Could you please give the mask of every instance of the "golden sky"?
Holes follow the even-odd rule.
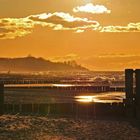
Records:
[[[140,0],[54,0],[0,0],[0,57],[20,57],[26,56],[30,54],[37,57],[42,57],[56,61],[61,61],[76,60],[80,64],[89,68],[93,70],[122,70],[126,68],[140,68],[140,9],[139,11],[140,4]]]

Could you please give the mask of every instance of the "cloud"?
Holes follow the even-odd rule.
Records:
[[[53,29],[54,30],[70,30],[75,32],[76,33],[84,32],[86,29],[90,29],[92,30],[96,29],[99,25],[100,24],[96,21],[85,18],[75,17],[69,14],[69,13],[60,12],[57,12],[53,13],[46,13],[35,15],[31,15],[27,17],[23,18],[4,18],[0,19],[0,39],[13,39],[17,37],[22,37],[32,33],[32,32],[36,25],[39,25],[43,27],[48,27]]]
[[[124,26],[106,26],[102,28],[101,28],[100,32],[140,32],[140,22],[136,23],[129,23],[128,25]]]
[[[107,13],[107,14],[111,13],[111,10],[109,10],[103,5],[94,5],[91,3],[89,3],[83,6],[79,6],[75,8],[73,8],[73,12],[83,12],[95,14],[100,14]]]
[[[77,17],[73,16],[68,13],[60,12],[57,12],[53,13],[46,13],[34,15],[31,15],[27,17],[21,18],[1,18],[0,21],[0,39],[14,39],[18,37],[23,37],[28,35],[31,34],[36,26],[46,27],[56,31],[58,30],[63,31],[68,31],[66,30],[72,31],[75,33],[82,33],[88,30],[99,32],[140,32],[140,22],[136,23],[129,23],[128,25],[124,26],[110,26],[112,25],[106,26],[101,26],[98,22],[98,21],[88,19],[88,18]]]
[[[84,30],[89,28],[93,29],[98,27],[99,25],[100,24],[96,21],[92,20],[90,20],[86,18],[75,17],[69,14],[69,13],[60,12],[57,12],[53,13],[45,13],[37,15],[32,15],[28,17],[30,19],[35,22],[36,22],[41,25],[42,24],[44,24],[44,26],[49,26],[53,28],[53,30],[73,30],[77,32],[79,30]]]
[[[4,19],[0,19],[0,39],[13,39],[17,37],[20,37],[25,36],[31,33],[32,31],[32,29],[34,26],[32,22],[32,21],[27,18],[18,18],[20,19],[14,18],[2,18]]]

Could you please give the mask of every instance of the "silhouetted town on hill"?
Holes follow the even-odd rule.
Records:
[[[0,58],[0,71],[11,71],[15,72],[13,71],[20,72],[31,72],[48,71],[88,71],[87,69],[79,65],[74,61],[62,62],[52,62],[48,60],[46,60],[43,58],[38,58],[30,56],[26,57],[18,58]]]

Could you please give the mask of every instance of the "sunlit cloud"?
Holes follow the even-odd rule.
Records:
[[[140,32],[140,22],[136,23],[130,23],[126,26],[106,26],[102,28],[100,32]]]
[[[40,25],[44,24],[44,26],[47,26],[52,27],[53,30],[74,30],[76,32],[80,31],[84,31],[84,30],[89,28],[93,29],[98,27],[99,25],[100,24],[96,21],[92,20],[90,20],[86,18],[75,17],[69,14],[69,13],[60,12],[57,12],[53,13],[48,13],[47,15],[47,13],[36,15],[32,15],[28,17],[30,19],[35,22],[37,23],[35,24],[40,24]]]
[[[0,39],[13,39],[17,37],[22,37],[27,35],[31,33],[32,33],[32,28],[33,30],[34,25],[30,19],[26,18],[2,18],[4,19],[0,19]]]
[[[75,8],[73,8],[73,12],[83,12],[95,14],[100,14],[107,13],[107,14],[111,13],[111,10],[107,10],[109,9],[103,5],[94,5],[91,3],[89,3],[83,6],[79,6]]]
[[[78,33],[83,33],[85,31],[80,29],[79,29],[75,32]]]
[[[71,31],[75,33],[79,33],[80,34],[88,30],[90,30],[94,32],[140,32],[140,22],[136,23],[129,23],[128,25],[124,26],[118,25],[120,26],[114,26],[108,25],[110,26],[104,26],[100,25],[98,21],[87,19],[89,18],[78,17],[71,15],[68,13],[60,12],[56,12],[54,13],[42,13],[44,14],[31,15],[27,17],[23,18],[1,18],[0,21],[0,39],[14,39],[18,37],[23,37],[28,35],[31,34],[36,26],[40,26],[43,28],[45,27],[50,28],[55,31]]]
[[[54,13],[46,13],[35,15],[31,15],[27,17],[23,18],[6,18],[0,19],[0,39],[13,39],[17,37],[22,37],[32,33],[32,32],[36,25],[39,25],[43,27],[48,27],[53,29],[51,30],[70,30],[75,32],[76,33],[81,33],[88,29],[94,30],[95,29],[99,26],[99,23],[96,21],[85,18],[75,17],[69,14],[69,13],[60,12],[56,12]]]

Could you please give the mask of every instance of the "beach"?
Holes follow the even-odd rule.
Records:
[[[16,114],[18,115],[6,115],[0,116],[0,140],[139,140],[140,138],[140,129],[128,121],[124,120],[96,119],[92,120],[92,119],[84,119],[62,118],[55,118],[44,116],[23,116]]]

